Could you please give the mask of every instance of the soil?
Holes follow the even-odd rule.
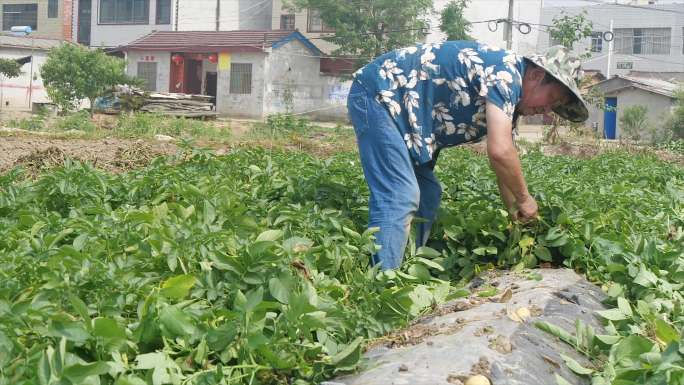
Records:
[[[93,140],[79,139],[52,139],[36,137],[10,136],[1,136],[0,141],[0,175],[17,166],[22,166],[28,170],[30,174],[34,175],[44,169],[62,164],[66,158],[88,162],[99,168],[113,172],[120,172],[144,166],[157,156],[175,154],[178,148],[172,143],[152,141],[112,139]]]

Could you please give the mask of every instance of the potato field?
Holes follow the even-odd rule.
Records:
[[[341,153],[322,160],[300,152],[242,148],[220,156],[204,150],[187,148],[175,156],[158,158],[145,168],[114,175],[75,161],[47,170],[34,180],[17,168],[0,176],[0,385],[140,385],[315,384],[359,368],[364,347],[375,339],[406,325],[443,302],[469,294],[467,283],[481,272],[492,269],[526,270],[540,265],[572,267],[608,293],[610,310],[598,312],[606,330],[594,331],[579,324],[576,331],[541,323],[537,326],[574,347],[593,364],[588,367],[575,362],[563,362],[596,385],[684,385],[684,170],[646,153],[610,152],[587,159],[552,157],[533,151],[522,157],[526,178],[540,206],[541,220],[528,226],[512,222],[499,200],[496,182],[486,157],[461,148],[443,152],[436,172],[444,187],[442,209],[428,246],[415,251],[409,246],[402,269],[383,273],[368,265],[374,249],[373,230],[366,230],[368,193],[356,153]],[[570,383],[558,376],[558,385]]]

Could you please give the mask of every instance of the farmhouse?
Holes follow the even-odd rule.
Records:
[[[214,97],[217,112],[234,117],[261,118],[270,114],[281,112],[308,113],[320,119],[333,118],[344,118],[346,114],[345,100],[350,84],[334,74],[339,71],[339,65],[333,65],[312,42],[297,31],[157,31],[116,49],[126,55],[128,73],[144,79],[148,90],[159,92],[171,92],[210,95]]]

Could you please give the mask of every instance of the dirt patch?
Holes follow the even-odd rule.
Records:
[[[542,146],[542,151],[545,155],[556,156],[560,155],[573,157],[581,159],[587,159],[592,158],[598,155],[602,152],[602,149],[596,146],[565,143],[563,143],[556,145],[548,145]]]
[[[62,164],[66,158],[88,162],[99,168],[113,172],[120,172],[147,165],[154,158],[161,155],[170,155],[176,153],[177,148],[173,143],[149,142],[138,140],[106,139],[98,140],[72,139],[50,139],[37,137],[11,136],[0,137],[0,173],[4,173],[16,166],[21,166],[27,169],[33,175],[47,168]]]

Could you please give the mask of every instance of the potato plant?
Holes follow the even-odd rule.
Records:
[[[572,267],[604,287],[615,308],[596,314],[606,321],[606,329],[599,334],[580,324],[573,333],[545,323],[538,326],[572,345],[595,362],[595,368],[586,368],[566,360],[572,370],[591,377],[594,384],[684,384],[684,346],[680,346],[684,314],[682,310],[684,199],[684,171],[647,156],[612,153],[586,161],[531,153],[523,159],[530,186],[540,202],[542,218],[531,227],[512,223],[499,201],[494,180],[485,158],[460,149],[446,152],[437,169],[445,189],[443,208],[428,247],[408,250],[403,269],[382,274],[367,264],[375,249],[372,230],[365,230],[368,194],[356,155],[344,153],[322,161],[301,153],[240,149],[219,158],[202,150],[189,150],[175,158],[158,159],[145,169],[115,176],[74,161],[46,172],[37,181],[26,181],[18,169],[0,178],[0,384],[86,385],[200,384],[314,384],[358,367],[365,342],[403,326],[440,302],[466,294],[461,286],[480,271],[492,268],[526,269],[544,262]]]

